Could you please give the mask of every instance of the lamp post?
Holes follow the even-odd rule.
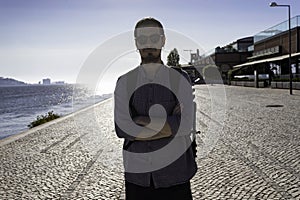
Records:
[[[270,7],[288,7],[288,21],[289,37],[289,63],[288,61],[289,67],[289,79],[290,87],[289,85],[290,91],[290,95],[294,94],[292,92],[292,74],[291,57],[291,22],[290,9],[290,5],[280,5],[275,2],[271,2],[273,3],[270,3]]]

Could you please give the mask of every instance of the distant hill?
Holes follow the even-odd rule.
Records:
[[[6,78],[0,77],[0,86],[4,86],[9,85],[7,86],[12,85],[25,85],[27,84],[21,81],[16,80],[11,78]]]

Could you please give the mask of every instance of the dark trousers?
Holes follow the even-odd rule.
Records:
[[[173,186],[166,188],[154,188],[152,181],[150,187],[144,187],[125,181],[126,199],[127,200],[179,200],[192,200],[191,188],[190,187],[190,182]]]

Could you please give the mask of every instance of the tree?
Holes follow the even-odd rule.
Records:
[[[176,48],[174,48],[169,54],[167,58],[167,65],[170,66],[180,66],[179,62],[180,58],[180,57]]]

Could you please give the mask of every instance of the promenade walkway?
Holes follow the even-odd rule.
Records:
[[[198,105],[197,116],[197,125],[201,132],[198,136],[198,172],[191,182],[194,199],[209,199],[213,200],[238,199],[300,199],[300,100],[300,91],[294,91],[294,95],[290,96],[288,90],[260,89],[230,86],[224,86],[224,90],[220,85],[210,86],[201,85],[196,87],[196,100]],[[0,199],[99,199],[124,199],[124,186],[122,162],[122,140],[117,138],[114,132],[113,121],[113,100],[109,99],[92,107],[88,108],[17,135],[0,141]],[[222,98],[214,91],[225,91],[226,97]]]

